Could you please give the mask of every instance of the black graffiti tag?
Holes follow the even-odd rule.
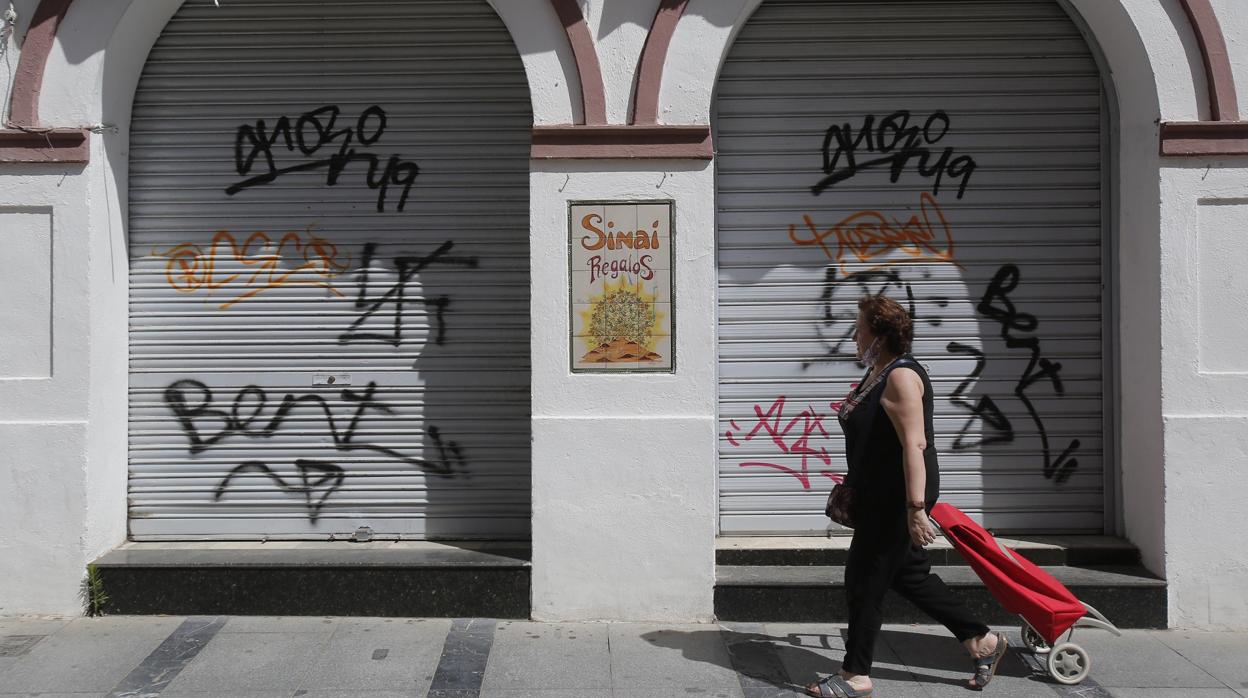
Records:
[[[406,293],[409,283],[424,269],[435,263],[476,269],[478,262],[477,257],[453,257],[446,254],[454,247],[453,242],[446,241],[431,253],[424,256],[401,256],[394,258],[394,265],[398,273],[398,280],[379,296],[371,297],[368,290],[371,264],[377,249],[376,243],[367,243],[364,248],[361,269],[357,278],[358,290],[354,308],[363,311],[347,330],[338,337],[339,344],[358,342],[380,342],[398,347],[402,340],[404,325],[404,309],[409,303]],[[437,326],[437,333],[433,339],[438,346],[445,342],[446,314],[451,301],[445,296],[420,300],[431,311]],[[392,329],[386,333],[360,331],[359,327],[376,314],[387,304],[392,304]]]
[[[265,439],[273,437],[296,410],[310,409],[323,417],[331,435],[334,448],[342,452],[365,450],[380,453],[398,462],[418,467],[428,473],[441,476],[453,476],[466,465],[458,446],[453,442],[444,445],[436,427],[431,426],[426,430],[442,458],[437,460],[415,457],[386,446],[356,440],[357,431],[368,413],[395,414],[390,407],[374,398],[377,387],[376,382],[370,382],[362,392],[344,388],[339,395],[343,401],[355,404],[355,411],[344,426],[337,418],[322,395],[287,393],[271,416],[261,418],[268,405],[266,390],[254,385],[244,387],[236,394],[228,410],[214,406],[214,397],[211,389],[202,382],[188,379],[175,382],[165,390],[164,397],[166,403],[174,413],[190,443],[190,451],[194,454],[206,451],[232,436]],[[211,433],[202,432],[201,422],[214,421],[221,424],[221,428]]]
[[[827,350],[824,355],[803,361],[802,369],[806,370],[818,363],[856,360],[856,349],[852,341],[857,310],[853,304],[844,304],[847,298],[855,299],[870,295],[881,296],[904,292],[906,305],[912,319],[917,321],[916,298],[912,285],[904,279],[899,269],[879,269],[855,272],[838,279],[837,266],[831,264],[826,268],[820,300],[822,310],[820,319],[815,326],[816,334]],[[925,299],[942,308],[948,306],[948,298],[941,296],[933,296]],[[941,317],[924,317],[925,322],[938,327],[942,322]],[[840,303],[837,297],[841,293]]]
[[[964,378],[949,397],[950,402],[971,412],[973,416],[969,418],[960,430],[952,446],[953,450],[966,450],[994,443],[1012,442],[1015,436],[1011,422],[1000,409],[991,396],[983,395],[974,403],[964,396],[967,390],[979,379],[987,362],[984,353],[977,348],[957,342],[950,342],[947,346],[947,352],[971,356],[976,359],[976,365],[972,372]],[[975,440],[966,437],[973,429],[976,419],[992,428],[996,433],[981,436]]]
[[[1032,333],[1040,324],[1034,315],[1018,311],[1008,295],[1018,287],[1020,276],[1018,266],[1006,263],[996,272],[976,308],[983,315],[999,323],[1001,330],[1000,335],[1008,348],[1026,349],[1030,352],[1029,364],[1014,387],[1014,393],[1023,404],[1036,426],[1040,435],[1043,453],[1043,475],[1063,484],[1078,468],[1078,459],[1073,455],[1080,445],[1079,439],[1072,439],[1056,459],[1052,459],[1048,434],[1042,419],[1027,394],[1028,389],[1043,379],[1047,379],[1059,397],[1065,394],[1060,375],[1062,365],[1041,356],[1040,338],[1034,336],[1020,337],[1015,332]]]
[[[305,503],[309,518],[314,524],[319,517],[319,513],[329,496],[340,488],[345,478],[345,473],[342,468],[335,464],[307,459],[297,459],[294,463],[300,474],[300,482],[296,484],[289,483],[262,461],[252,460],[244,462],[231,470],[218,485],[214,493],[214,500],[219,501],[223,498],[232,480],[235,476],[248,471],[253,471],[265,475],[282,491],[304,495]],[[314,480],[313,473],[319,473]]]
[[[257,120],[254,125],[244,124],[237,129],[235,140],[235,165],[238,175],[246,178],[224,189],[229,196],[248,188],[268,184],[287,174],[323,168],[327,170],[326,184],[334,187],[348,165],[356,161],[368,163],[366,182],[369,188],[378,190],[377,211],[384,212],[389,189],[392,185],[402,187],[396,209],[402,212],[420,170],[418,165],[395,154],[390,155],[383,168],[381,155],[358,151],[352,145],[371,146],[378,142],[387,127],[387,114],[379,105],[373,105],[363,110],[353,125],[337,128],[341,107],[329,105],[299,115],[292,124],[288,116],[279,117],[270,130],[264,119]],[[327,146],[332,147],[336,142],[339,148],[328,156],[280,167],[274,151],[298,152],[306,157],[319,156]],[[258,174],[251,174],[257,160],[263,158],[263,170]]]
[[[950,119],[944,111],[933,112],[921,126],[910,123],[911,113],[906,110],[899,110],[878,120],[875,115],[867,115],[857,130],[849,123],[835,124],[827,129],[822,146],[822,170],[826,176],[810,188],[812,193],[818,195],[837,183],[853,177],[860,171],[880,165],[890,165],[890,181],[896,184],[912,160],[917,160],[917,171],[925,178],[934,178],[931,193],[938,194],[944,177],[960,178],[957,199],[963,196],[977,163],[968,155],[954,156],[953,147],[945,147],[932,163],[934,152],[930,147],[942,140],[950,129]],[[859,160],[861,153],[877,154],[874,159]]]

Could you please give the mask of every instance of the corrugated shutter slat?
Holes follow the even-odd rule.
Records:
[[[1000,532],[1102,532],[1105,528],[1103,361],[1102,93],[1099,70],[1076,26],[1052,0],[865,1],[767,0],[742,29],[723,67],[716,98],[720,416],[720,530],[726,534],[823,534],[828,524],[821,511],[834,474],[844,473],[843,442],[833,406],[861,376],[850,335],[860,295],[881,292],[911,307],[916,316],[915,354],[929,369],[937,395],[935,430],[941,457],[943,498]],[[814,192],[838,146],[821,151],[829,127],[849,125],[854,139],[869,116],[877,128],[854,154],[860,164],[887,158],[905,146],[882,122],[899,111],[909,112],[905,127],[921,127],[938,111],[932,134],[916,139],[933,169],[943,154],[975,161],[964,192],[957,172],[922,174],[917,153],[892,173],[886,160]],[[1033,381],[1032,340],[1062,384],[1044,375]],[[988,399],[1008,425],[988,423],[973,412]],[[972,377],[980,353],[984,363],[980,375]]]
[[[527,539],[530,519],[528,157],[532,118],[524,68],[505,26],[486,2],[249,0],[241,3],[186,3],[170,21],[149,56],[135,97],[130,146],[130,528],[135,539],[328,538],[370,526],[378,537]],[[266,154],[253,145],[269,138],[276,167],[296,170],[230,193],[240,181],[267,171]],[[242,156],[256,155],[250,171],[240,174],[236,135],[243,126],[265,134],[243,142]],[[403,205],[409,162],[420,168]],[[288,120],[290,144],[276,128],[283,116]],[[334,154],[347,155],[335,175]]]

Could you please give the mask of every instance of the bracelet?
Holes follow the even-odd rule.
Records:
[[[926,506],[924,502],[915,500],[915,501],[907,502],[907,509],[917,511],[920,510],[925,510]]]

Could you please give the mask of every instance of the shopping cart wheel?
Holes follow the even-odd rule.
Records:
[[[1028,624],[1021,625],[1021,635],[1024,645],[1035,654],[1046,654],[1050,652],[1051,647],[1043,637]]]
[[[1091,665],[1090,656],[1087,651],[1077,644],[1066,642],[1055,645],[1048,654],[1047,664],[1050,675],[1058,682],[1069,685],[1077,684],[1089,675]]]

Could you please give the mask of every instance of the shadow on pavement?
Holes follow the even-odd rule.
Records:
[[[840,669],[840,659],[827,656],[827,650],[843,651],[845,630],[840,628],[839,635],[812,633],[792,633],[782,636],[724,628],[719,630],[671,631],[644,633],[641,637],[653,645],[681,651],[684,659],[717,665],[745,676],[757,686],[791,690],[802,693],[803,686]],[[917,682],[965,687],[972,673],[970,661],[952,637],[916,632],[883,630],[877,648],[876,664],[871,675],[876,680],[900,682]],[[1012,640],[1010,651],[998,669],[998,676],[1036,677],[1036,671],[1024,660]],[[956,678],[924,672],[923,669],[965,673],[965,678]],[[720,635],[727,652],[717,651],[708,634]],[[880,664],[894,663],[890,659],[910,670],[890,668]],[[896,650],[904,647],[904,656]]]

